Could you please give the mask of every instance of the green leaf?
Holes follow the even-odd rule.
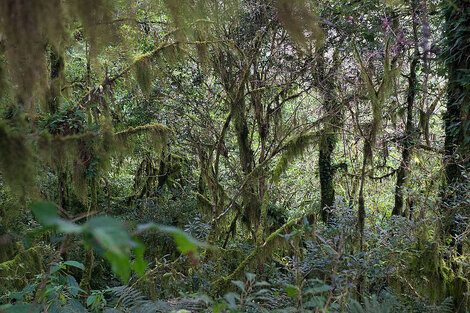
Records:
[[[325,285],[316,286],[318,287],[309,288],[303,293],[307,294],[317,294],[329,291],[331,288],[331,286],[324,284]]]
[[[127,283],[129,279],[130,275],[130,262],[129,257],[127,254],[119,253],[115,253],[111,251],[109,251],[104,254],[105,258],[110,262],[113,272],[115,272],[120,278],[122,282]]]
[[[185,254],[189,252],[197,252],[197,248],[207,248],[211,246],[203,242],[199,241],[195,239],[187,233],[177,228],[169,226],[158,225],[154,223],[148,223],[146,224],[141,224],[137,226],[137,233],[138,233],[150,230],[157,230],[161,232],[166,233],[173,236],[178,249],[180,252]]]
[[[62,264],[72,266],[80,269],[83,270],[85,269],[85,266],[81,263],[76,261],[70,260],[72,261],[66,261]]]
[[[93,243],[99,246],[105,250],[108,250],[114,253],[121,254],[130,251],[130,246],[131,238],[126,228],[117,220],[113,218],[105,216],[101,216],[99,217],[95,217],[89,220],[84,226],[86,231],[89,232],[95,241]]]
[[[73,298],[68,301],[68,305],[64,308],[68,309],[67,311],[63,310],[66,312],[83,313],[87,313],[87,311],[80,302],[76,299],[73,299]]]
[[[0,312],[15,313],[22,313],[26,312],[35,313],[39,313],[41,310],[41,305],[37,304],[17,304],[13,305],[11,304],[8,304],[4,305],[0,305]]]
[[[271,286],[271,284],[265,281],[259,281],[261,282],[257,282],[253,285],[256,287],[266,287]]]
[[[157,224],[153,223],[147,223],[145,224],[141,224],[137,225],[136,230],[137,233],[139,233],[152,230],[159,230],[159,226]]]
[[[89,237],[89,243],[97,249],[111,264],[113,270],[121,279],[125,284],[128,280],[130,275],[130,261],[129,257],[130,253],[130,248],[133,244],[131,237],[126,228],[117,220],[113,218],[105,216],[101,216],[90,219],[84,226],[84,229],[91,239]]]
[[[39,202],[34,202],[30,204],[30,206],[35,217],[40,224],[46,226],[54,226],[59,218],[59,216],[57,212],[57,210],[53,203],[46,201],[37,201]]]
[[[242,292],[245,291],[245,285],[242,281],[234,280],[236,281],[231,281],[231,283],[237,286]]]
[[[159,226],[159,230],[165,233],[171,234],[176,242],[178,250],[182,253],[187,253],[191,251],[196,252],[198,247],[209,247],[206,243],[198,241],[191,236],[185,232],[177,228],[168,226]]]
[[[144,259],[145,246],[139,243],[138,244],[134,249],[135,255],[135,259],[132,265],[132,267],[137,274],[141,276],[145,274],[145,270],[147,266],[147,262]]]
[[[250,273],[246,272],[248,273],[245,273],[246,279],[249,281],[254,281],[256,277],[256,274]]]
[[[241,297],[238,294],[234,293],[229,293],[225,295],[224,298],[227,302],[228,303],[230,308],[232,309],[236,309],[236,299],[238,299]]]
[[[80,290],[79,286],[76,280],[73,276],[69,275],[66,278],[67,282],[67,286],[69,291],[72,296],[76,297],[78,294],[78,293]]]
[[[90,306],[94,303],[97,298],[97,295],[91,295],[87,298],[86,303],[87,304],[85,305]]]
[[[287,295],[287,296],[291,297],[295,297],[296,296],[299,294],[299,290],[297,286],[291,285],[287,285],[284,290],[286,291]]]
[[[51,268],[50,273],[51,275],[55,273],[61,269],[66,268],[62,265],[64,264],[58,263],[57,263]]]
[[[63,233],[80,233],[82,229],[80,226],[73,223],[71,223],[60,218],[57,212],[57,209],[53,203],[46,201],[40,201],[29,204],[35,217],[41,225],[48,227],[52,227]]]
[[[82,227],[76,224],[72,223],[69,222],[62,219],[58,219],[56,225],[58,233],[59,232],[67,234],[73,233],[77,234],[82,232]]]

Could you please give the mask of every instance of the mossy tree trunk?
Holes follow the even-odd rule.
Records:
[[[253,151],[251,148],[249,138],[249,130],[246,115],[245,113],[246,109],[244,94],[245,89],[242,85],[240,89],[236,94],[233,94],[235,100],[231,103],[231,107],[233,116],[233,122],[236,134],[238,148],[239,150],[240,166],[245,176],[248,176],[252,171],[254,167],[254,158]],[[259,210],[261,206],[258,190],[255,180],[250,180],[242,191],[242,200],[245,220],[250,223],[254,224],[255,231],[254,234],[259,226]]]
[[[64,60],[62,55],[54,47],[50,47],[50,61],[51,65],[50,76],[50,87],[47,94],[47,103],[49,111],[52,114],[57,112],[60,104],[61,84],[64,74]]]
[[[60,105],[61,89],[61,82],[63,81],[64,71],[64,61],[63,57],[56,48],[50,47],[49,59],[50,61],[50,76],[49,74],[50,81],[46,96],[47,108],[51,115],[57,113]],[[64,164],[59,164],[57,170],[58,186],[59,204],[62,209],[67,209],[68,199],[67,174]]]
[[[444,116],[445,128],[445,153],[444,157],[445,173],[445,179],[443,191],[442,212],[444,218],[443,233],[444,240],[451,238],[451,246],[458,256],[463,254],[463,244],[457,239],[465,228],[465,221],[470,215],[468,204],[465,203],[470,188],[466,174],[470,168],[470,94],[468,87],[470,80],[468,73],[470,69],[470,44],[470,35],[468,29],[470,22],[470,2],[466,0],[455,0],[451,1],[445,0],[443,3],[445,20],[444,31],[444,38],[446,46],[444,50],[445,63],[448,71],[447,104],[447,110]],[[447,283],[455,286],[459,284],[460,288],[450,288],[446,295],[454,298],[455,312],[465,312],[469,304],[468,290],[469,286],[468,280],[463,277],[463,271],[461,263],[451,257],[451,266],[455,279]]]
[[[341,104],[338,98],[337,87],[337,71],[340,65],[338,54],[339,49],[341,45],[338,46],[333,54],[333,63],[327,71],[326,56],[329,50],[325,47],[318,51],[316,67],[317,73],[316,86],[322,96],[322,107],[325,118],[323,125],[323,129],[320,141],[318,161],[321,196],[320,202],[321,218],[324,223],[328,223],[332,215],[332,211],[335,203],[335,194],[334,181],[335,167],[332,158],[336,145],[338,128],[341,124],[341,115],[342,109]]]
[[[394,207],[392,211],[392,215],[400,215],[405,216],[406,210],[403,210],[404,198],[404,191],[405,185],[409,171],[410,161],[413,147],[414,135],[414,131],[412,121],[413,117],[413,107],[414,97],[415,91],[408,90],[412,96],[408,95],[407,114],[407,120],[405,128],[405,133],[403,141],[403,145],[402,158],[399,168],[397,172],[397,178],[395,188],[395,198]],[[416,75],[414,71],[409,75],[415,77],[409,79],[410,87],[416,82]],[[414,69],[416,66],[416,60],[412,60],[411,67]],[[413,90],[415,87],[413,85]]]
[[[456,235],[455,210],[458,206],[458,202],[464,198],[466,190],[461,185],[467,182],[464,174],[470,167],[470,145],[470,93],[467,88],[470,81],[467,74],[470,69],[470,61],[468,57],[470,53],[468,26],[470,22],[470,2],[462,0],[444,1],[446,5],[445,13],[446,23],[444,33],[448,46],[446,53],[446,64],[448,71],[447,110],[444,117],[445,127],[445,153],[444,157],[445,167],[445,184],[447,188],[444,202],[448,204],[444,208],[445,213],[449,218],[445,227],[448,234]]]
[[[334,180],[334,171],[332,163],[332,154],[334,150],[336,141],[335,134],[327,133],[322,135],[319,151],[319,157],[318,161],[319,167],[319,172],[321,195],[321,215],[323,223],[328,223],[331,217],[334,204],[335,200]]]

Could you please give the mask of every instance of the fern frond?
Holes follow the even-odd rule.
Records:
[[[443,301],[437,308],[437,312],[440,313],[452,313],[454,308],[453,301],[452,297],[447,297],[447,298],[443,300]]]

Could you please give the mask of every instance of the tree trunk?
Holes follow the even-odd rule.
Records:
[[[331,215],[331,211],[333,207],[335,200],[335,193],[333,181],[334,175],[334,170],[331,161],[331,157],[335,147],[335,134],[322,134],[321,144],[319,150],[319,172],[321,195],[321,211],[322,221],[327,224],[330,219]]]
[[[466,201],[469,186],[467,175],[470,165],[469,159],[470,155],[469,143],[470,139],[470,94],[468,88],[470,65],[469,57],[470,53],[468,25],[470,24],[470,2],[466,0],[443,1],[445,21],[444,30],[444,36],[446,47],[444,51],[445,63],[448,72],[447,103],[447,111],[444,116],[445,128],[445,150],[444,155],[445,179],[443,191],[442,212],[444,218],[443,233],[444,241],[450,236],[450,247],[456,252],[458,256],[463,254],[463,246],[461,241],[457,241],[458,236],[465,230],[466,220],[469,216],[469,209]],[[470,300],[468,296],[469,286],[468,281],[462,276],[462,264],[450,255],[450,264],[455,277],[446,283],[449,287],[445,296],[453,296],[455,312],[465,312],[468,307]]]
[[[392,215],[404,215],[403,206],[404,203],[403,198],[403,190],[407,179],[412,151],[414,143],[414,139],[413,112],[414,101],[416,92],[417,83],[416,68],[418,60],[417,51],[410,65],[410,72],[408,80],[409,83],[407,99],[407,118],[403,143],[402,159],[397,174],[397,178],[395,190],[395,203],[392,211]]]
[[[407,210],[403,211],[403,189],[407,179],[412,151],[415,139],[415,133],[413,123],[413,110],[418,83],[416,73],[416,68],[418,64],[419,56],[419,40],[417,30],[418,19],[416,15],[418,7],[417,0],[413,0],[411,4],[413,25],[414,47],[415,51],[414,52],[413,58],[410,64],[410,73],[408,79],[407,108],[407,117],[404,135],[403,145],[402,158],[397,174],[397,178],[395,190],[395,200],[394,207],[392,211],[392,215],[405,215]]]
[[[318,58],[317,69],[318,81],[316,82],[323,99],[322,108],[326,117],[323,127],[323,133],[320,140],[318,163],[321,194],[320,206],[322,221],[327,224],[331,217],[335,200],[334,179],[335,170],[331,158],[336,145],[337,128],[341,125],[341,105],[338,101],[337,96],[337,90],[336,73],[339,63],[334,53],[332,66],[327,73],[325,56],[328,53],[326,49],[321,49],[317,57]]]
[[[254,158],[253,151],[250,146],[249,137],[249,132],[245,112],[246,109],[244,95],[244,88],[242,87],[233,98],[235,98],[231,105],[232,109],[233,120],[239,151],[240,161],[242,170],[245,175],[249,175],[253,169]],[[255,179],[250,180],[242,191],[244,215],[245,221],[250,224],[254,223],[255,233],[259,225],[260,211],[260,198],[256,188],[257,183]]]

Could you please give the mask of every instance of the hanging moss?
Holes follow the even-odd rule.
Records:
[[[152,66],[151,62],[150,62],[149,58],[144,57],[140,57],[134,62],[135,68],[135,76],[140,88],[144,94],[149,94],[152,88],[152,84],[154,77]]]
[[[73,172],[72,179],[74,192],[83,203],[86,203],[88,192],[88,183],[99,173],[105,171],[110,168],[110,161],[112,154],[116,152],[127,153],[132,150],[135,144],[135,136],[142,135],[146,136],[157,150],[163,149],[166,145],[170,131],[167,127],[160,124],[148,125],[136,127],[131,127],[120,132],[114,133],[109,125],[105,124],[100,131],[86,131],[82,126],[67,122],[66,125],[56,125],[54,129],[58,129],[55,135],[45,132],[40,136],[38,141],[42,158],[47,161],[54,168],[60,169],[62,171],[69,171]],[[68,121],[62,116],[59,121]]]
[[[282,150],[283,152],[282,156],[277,165],[273,173],[272,178],[272,182],[278,182],[282,173],[284,173],[291,161],[298,157],[302,155],[306,148],[317,141],[320,136],[318,132],[308,132],[299,135],[293,138],[283,146]]]
[[[18,100],[27,106],[30,111],[34,109],[32,98],[42,94],[47,90],[47,79],[46,44],[50,44],[58,50],[63,51],[64,44],[67,42],[69,34],[65,26],[66,22],[76,19],[81,23],[84,31],[90,40],[94,42],[94,48],[103,43],[109,43],[110,34],[114,34],[113,27],[102,25],[112,20],[115,2],[106,0],[95,1],[87,0],[62,1],[58,0],[43,1],[39,0],[26,1],[6,0],[0,3],[0,21],[5,39],[6,52],[8,63],[8,72],[16,86],[16,92]]]
[[[114,136],[117,140],[118,144],[128,148],[132,145],[131,137],[135,135],[145,134],[149,140],[153,143],[154,147],[160,150],[165,146],[168,140],[168,137],[171,132],[169,128],[161,124],[152,124],[154,125],[149,125],[134,127],[130,127],[126,130],[115,133]]]
[[[374,75],[370,71],[368,67],[364,62],[356,46],[354,50],[355,55],[359,62],[359,65],[361,69],[361,77],[367,91],[367,96],[371,104],[372,110],[372,122],[369,128],[368,136],[372,146],[375,145],[377,134],[379,134],[382,128],[382,122],[383,108],[393,89],[393,83],[395,79],[400,72],[401,65],[396,58],[392,58],[390,54],[390,39],[387,40],[384,48],[383,69],[383,73],[379,80],[379,85],[376,87]]]
[[[319,19],[313,12],[315,11],[309,5],[307,1],[299,0],[275,0],[273,3],[277,9],[277,14],[280,21],[289,33],[293,40],[301,45],[305,46],[307,40],[312,39],[316,41],[318,45],[323,44],[324,36],[323,31],[319,25]]]
[[[29,142],[22,132],[18,128],[8,125],[6,121],[0,121],[0,171],[5,180],[11,188],[12,191],[23,196],[27,190],[31,189],[35,177],[34,160],[31,146]]]

